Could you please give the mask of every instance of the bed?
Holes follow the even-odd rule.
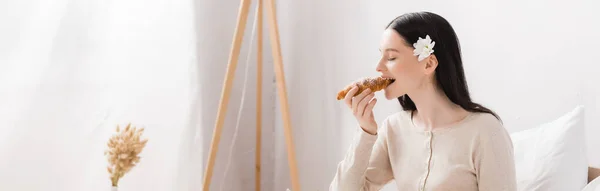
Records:
[[[585,111],[583,106],[577,106],[572,110],[553,120],[533,128],[522,128],[527,130],[511,133],[511,138],[513,142],[517,175],[517,185],[519,191],[600,191],[600,167],[590,165],[589,153],[597,149],[589,149],[585,137],[587,137],[584,116]]]

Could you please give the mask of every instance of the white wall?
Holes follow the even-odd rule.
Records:
[[[593,73],[599,63],[595,57],[599,41],[595,35],[600,34],[600,15],[596,10],[600,4],[593,1],[476,1],[398,1],[328,0],[281,1],[280,10],[281,33],[294,132],[303,190],[326,190],[335,170],[336,166],[352,140],[356,126],[354,120],[343,104],[333,99],[335,93],[349,82],[362,76],[377,75],[374,68],[378,55],[377,47],[383,27],[395,17],[405,12],[426,10],[436,12],[447,18],[455,28],[461,41],[467,78],[474,99],[498,112],[510,133],[530,128],[554,119],[578,105],[586,106],[586,121],[588,133],[588,147],[600,148],[600,140],[591,138],[600,135],[598,114],[600,106],[596,99],[600,94],[599,77]],[[276,119],[276,151],[277,157],[275,170],[276,184],[273,190],[283,190],[290,186],[283,142],[281,120]],[[400,108],[396,100],[380,101],[375,110],[378,121]],[[600,167],[600,152],[589,152],[590,164]]]

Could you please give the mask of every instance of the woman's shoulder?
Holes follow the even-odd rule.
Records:
[[[479,140],[509,140],[510,135],[500,119],[499,120],[496,116],[489,113],[472,113],[472,118],[469,123],[471,131],[475,131]]]
[[[478,129],[482,131],[492,131],[505,130],[504,126],[501,120],[499,119],[494,115],[489,113],[481,112],[474,112],[470,114],[471,121],[470,119],[469,121],[469,125],[477,127],[476,129]]]

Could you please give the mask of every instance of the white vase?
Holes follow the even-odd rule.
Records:
[[[111,189],[111,191],[118,191],[118,187],[114,186],[112,186]]]

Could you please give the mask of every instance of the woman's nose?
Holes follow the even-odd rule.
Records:
[[[379,63],[375,66],[377,67],[375,68],[377,72],[381,72],[385,71],[385,67],[381,65],[383,64]]]

